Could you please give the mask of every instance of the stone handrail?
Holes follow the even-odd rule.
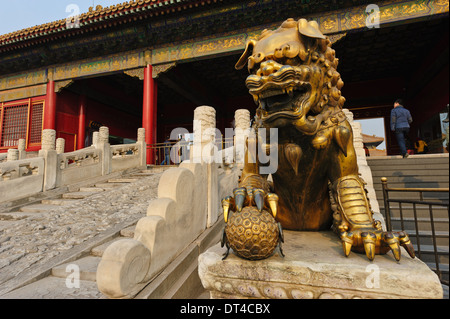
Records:
[[[42,191],[43,185],[45,166],[44,159],[40,157],[28,159],[9,161],[0,164],[0,202],[3,201],[19,198],[21,194],[25,194],[25,196]]]
[[[102,176],[102,160],[103,156],[102,151],[93,147],[89,147],[69,153],[57,154],[57,164],[55,168],[57,172],[56,175],[56,187],[84,180],[93,177]]]
[[[140,141],[131,144],[115,145],[111,146],[111,171],[113,172],[121,170],[128,167],[141,166],[145,165],[145,161],[146,145],[144,141]]]
[[[107,127],[101,127],[99,132],[94,133],[94,144],[89,147],[64,154],[64,139],[60,138],[56,139],[56,132],[52,130],[43,130],[42,137],[42,147],[37,157],[26,159],[26,152],[19,142],[19,149],[9,149],[7,155],[0,154],[0,202],[26,197],[41,191],[45,191],[91,178],[107,175],[114,172],[131,168],[144,168],[146,164],[146,158],[145,129],[138,129],[138,142],[131,144],[111,146],[108,141],[109,131]]]

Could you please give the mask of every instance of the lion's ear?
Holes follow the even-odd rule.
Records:
[[[298,27],[299,33],[303,35],[311,38],[322,39],[326,39],[326,38],[321,32],[319,29],[319,24],[315,21],[308,22],[306,19],[300,19],[298,22]]]
[[[243,68],[247,63],[248,62],[248,58],[252,53],[254,47],[256,43],[256,41],[252,39],[248,39],[246,44],[246,48],[243,54],[238,61],[235,66],[236,69],[239,70]]]

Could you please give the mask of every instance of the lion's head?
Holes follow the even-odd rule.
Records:
[[[336,70],[338,63],[335,52],[331,47],[331,41],[320,32],[316,21],[307,22],[304,18],[297,21],[288,18],[276,31],[264,30],[258,40],[248,40],[244,53],[236,64],[236,69],[241,69],[247,64],[250,75],[245,82],[258,107],[257,116],[266,127],[279,127],[293,124],[300,132],[310,135],[317,133],[321,126],[326,126],[325,122],[335,110],[341,109],[345,101],[340,90],[344,84]]]

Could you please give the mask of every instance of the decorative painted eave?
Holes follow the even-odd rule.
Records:
[[[220,2],[223,0],[134,0],[104,8],[99,5],[94,9],[91,7],[89,12],[84,13],[79,16],[79,27],[73,28],[68,27],[65,19],[60,20],[24,29],[3,35],[0,35],[0,52],[13,50],[18,48],[29,47],[36,43],[45,42],[55,39],[83,33],[113,26],[113,25],[127,23],[149,17],[164,15],[190,8],[207,5],[213,3]]]

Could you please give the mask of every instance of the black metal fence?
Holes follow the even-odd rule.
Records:
[[[422,256],[424,252],[421,242],[421,237],[427,236],[431,237],[432,245],[432,252],[434,256],[434,266],[429,267],[436,272],[436,273],[443,284],[449,285],[448,278],[448,269],[446,268],[447,278],[444,278],[443,264],[439,258],[447,256],[447,268],[448,268],[449,245],[448,238],[448,229],[445,231],[437,231],[435,226],[436,222],[435,212],[440,209],[442,213],[442,208],[446,208],[446,218],[439,217],[439,222],[445,222],[448,228],[449,209],[449,199],[448,201],[449,188],[392,188],[388,187],[387,178],[381,178],[387,230],[392,232],[393,228],[393,221],[400,223],[400,230],[407,230],[411,231],[411,223],[414,229],[408,234],[415,239],[415,247],[418,258],[423,260]],[[408,194],[415,193],[418,199],[404,198],[389,198],[392,192]],[[397,211],[397,207],[392,207],[392,203],[398,204],[398,215],[393,216],[393,210]],[[429,227],[430,231],[423,231],[424,223],[429,223]],[[438,245],[438,238],[447,238]],[[424,196],[424,194],[432,194],[436,196]],[[420,209],[421,217],[417,214]],[[444,241],[446,246],[441,246]],[[407,223],[409,227],[405,227]]]

